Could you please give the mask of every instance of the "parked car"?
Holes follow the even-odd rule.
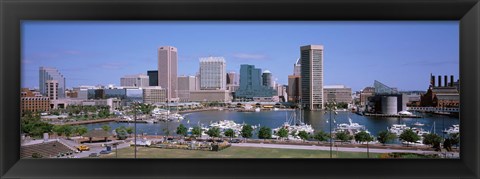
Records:
[[[88,151],[91,149],[87,146],[85,145],[81,145],[76,147],[78,149],[76,150],[83,151]]]
[[[228,142],[232,143],[239,143],[242,141],[239,139],[233,139]]]
[[[102,154],[110,154],[112,152],[107,150],[103,150],[99,153]]]
[[[88,156],[91,157],[99,157],[99,154],[97,153],[92,153]]]

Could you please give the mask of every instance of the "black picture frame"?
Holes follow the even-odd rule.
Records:
[[[478,178],[480,174],[479,118],[480,68],[480,4],[478,0],[242,0],[155,0],[114,0],[0,0],[1,25],[0,99],[0,178],[174,178],[350,178]],[[460,20],[460,59],[461,103],[460,124],[462,133],[461,138],[461,159],[416,160],[328,159],[20,159],[20,136],[19,125],[21,48],[20,43],[20,24],[22,20]]]

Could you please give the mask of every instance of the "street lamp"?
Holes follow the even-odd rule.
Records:
[[[337,114],[336,109],[337,109],[335,101],[329,101],[331,102],[327,102],[325,106],[325,115],[328,111],[329,112],[329,116],[330,134],[330,158],[333,158],[332,153],[333,144],[332,129],[332,112],[334,116],[334,118]]]
[[[134,127],[135,131],[134,142],[134,158],[137,158],[137,102],[135,101],[133,102],[134,114]]]

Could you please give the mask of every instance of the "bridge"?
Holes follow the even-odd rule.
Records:
[[[457,113],[459,112],[459,108],[437,107],[407,107],[407,111],[412,111],[429,112],[446,112]]]

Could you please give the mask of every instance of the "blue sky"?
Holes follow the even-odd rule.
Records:
[[[285,22],[237,21],[116,21],[23,21],[22,26],[22,87],[38,87],[38,68],[42,66],[55,67],[66,77],[67,88],[82,85],[113,84],[119,85],[121,76],[142,73],[157,69],[157,47],[169,45],[177,47],[179,56],[178,75],[194,75],[198,70],[200,57],[213,56],[223,56],[227,62],[227,71],[239,71],[240,64],[252,64],[264,70],[270,70],[279,83],[287,84],[287,77],[293,73],[293,66],[300,53],[299,46],[311,44],[324,45],[324,84],[343,84],[355,90],[359,90],[367,86],[372,86],[374,79],[392,87],[397,87],[401,90],[427,90],[430,72],[436,75],[454,75],[458,79],[459,69],[459,21],[326,21]]]

